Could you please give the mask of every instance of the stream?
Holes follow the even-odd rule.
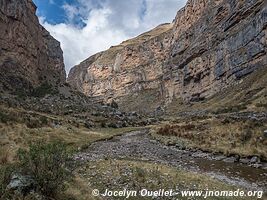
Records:
[[[180,150],[172,146],[166,146],[157,141],[152,139],[147,130],[128,132],[121,136],[117,136],[110,140],[96,142],[90,145],[88,149],[76,155],[74,159],[82,161],[93,161],[101,159],[109,158],[125,159],[123,158],[146,161],[165,164],[187,170],[201,173],[213,177],[226,183],[245,188],[249,190],[260,190],[267,191],[267,170],[254,168],[240,163],[230,163],[207,158],[206,157],[198,158],[192,156],[192,152],[184,150]]]

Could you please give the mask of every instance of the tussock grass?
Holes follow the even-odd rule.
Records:
[[[31,143],[34,143],[41,140],[46,142],[59,141],[65,142],[68,146],[68,148],[79,149],[85,148],[93,142],[104,139],[108,139],[116,135],[122,134],[122,133],[138,129],[135,127],[127,127],[119,129],[109,128],[93,128],[89,129],[82,126],[77,125],[76,122],[71,119],[67,116],[56,116],[48,114],[30,111],[26,111],[22,109],[3,107],[5,106],[0,106],[0,147],[0,164],[2,163],[13,162],[15,159],[16,151],[20,148],[27,149]]]
[[[161,164],[156,164],[142,161],[116,160],[101,160],[94,162],[90,162],[80,167],[77,171],[77,177],[73,185],[70,186],[68,193],[75,194],[78,199],[95,199],[89,195],[93,189],[98,189],[102,194],[106,189],[113,190],[122,190],[125,188],[138,191],[144,188],[150,190],[166,189],[189,190],[221,190],[219,191],[228,190],[233,190],[238,189],[234,186],[230,186],[212,178],[197,173],[187,172],[176,168]],[[144,197],[131,197],[128,199],[151,199],[151,197],[148,198]],[[226,198],[217,198],[213,197],[207,199],[228,199]],[[118,198],[113,199],[125,199],[125,197]],[[159,199],[171,199],[162,197]],[[78,192],[77,187],[81,187]],[[179,195],[177,198],[182,199]]]
[[[152,136],[157,139],[167,144],[180,144],[181,146],[200,149],[207,151],[214,152],[220,152],[226,155],[237,154],[241,156],[241,157],[258,156],[267,161],[267,150],[266,152],[267,140],[264,136],[262,131],[266,129],[266,124],[258,122],[252,121],[232,121],[228,119],[221,119],[211,118],[204,120],[197,120],[189,122],[183,122],[171,124],[162,124],[161,126],[155,127],[151,132]]]

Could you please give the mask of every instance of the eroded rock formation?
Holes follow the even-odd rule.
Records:
[[[84,61],[79,65],[74,67],[69,74],[68,81],[71,85],[87,95],[97,97],[106,101],[113,99],[120,101],[126,98],[134,99],[136,94],[148,94],[144,91],[155,91],[154,96],[162,102],[169,102],[176,98],[181,98],[186,101],[193,101],[204,99],[229,86],[237,83],[244,77],[260,67],[267,66],[266,46],[267,32],[267,6],[264,0],[246,0],[242,1],[236,0],[189,0],[184,8],[179,11],[173,23],[161,25],[151,31],[113,47],[106,51],[97,54]]]
[[[35,15],[36,7],[32,1],[33,0],[0,0],[0,70],[1,76],[0,83],[0,87],[6,90],[23,89],[27,90],[38,86],[46,82],[52,85],[56,85],[65,82],[66,75],[65,74],[62,51],[60,47],[60,43],[53,38],[39,23],[37,16]]]

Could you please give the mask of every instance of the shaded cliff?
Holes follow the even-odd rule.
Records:
[[[181,99],[185,101],[199,101],[210,97],[228,86],[234,85],[247,75],[262,67],[267,66],[266,46],[267,32],[267,7],[263,0],[218,0],[214,1],[204,0],[189,0],[184,8],[180,10],[172,24],[165,24],[139,36],[91,57],[72,69],[67,80],[72,86],[89,96],[93,96],[105,101],[113,99],[134,109],[138,109],[136,102],[149,104],[154,109],[159,105],[171,102],[175,99]]]
[[[60,43],[53,38],[39,23],[38,19],[35,13],[37,8],[31,0],[1,0],[0,3],[0,69],[1,76],[0,83],[0,88],[7,90],[28,90],[36,87],[44,83],[48,83],[54,86],[65,82],[66,77],[64,68],[63,57],[63,53],[60,47]]]

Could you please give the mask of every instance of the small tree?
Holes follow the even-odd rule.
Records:
[[[66,168],[66,163],[68,159],[69,155],[68,156],[66,145],[60,142],[56,142],[45,144],[47,143],[43,143],[39,142],[31,146],[28,151],[22,150],[20,149],[18,154],[21,165],[24,172],[33,177],[33,178],[36,183],[36,190],[42,194],[46,196],[50,196],[50,197],[54,196],[57,192],[63,190],[65,187],[65,182],[70,176],[70,172]]]

